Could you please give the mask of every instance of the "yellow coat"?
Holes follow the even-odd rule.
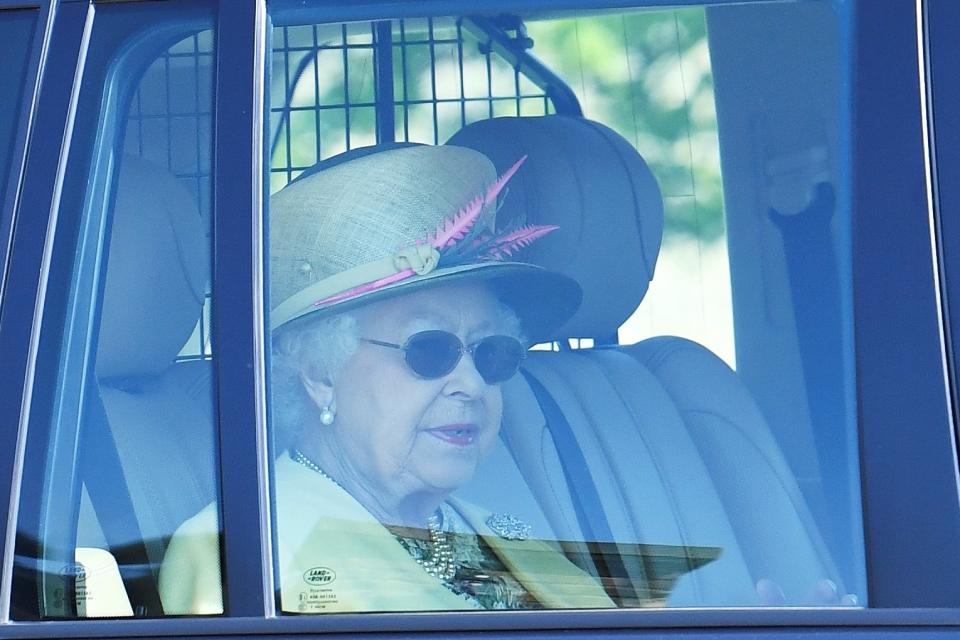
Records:
[[[277,530],[281,610],[303,613],[453,610],[471,609],[475,606],[449,591],[417,564],[389,532],[350,495],[334,483],[284,456],[276,462]],[[448,502],[479,534],[512,574],[540,603],[549,608],[598,608],[615,606],[597,582],[544,542],[507,540],[492,532],[485,522],[487,512],[453,498]],[[218,613],[223,611],[219,561],[218,520],[214,505],[210,505],[179,528],[171,540],[160,571],[160,588],[165,614]]]

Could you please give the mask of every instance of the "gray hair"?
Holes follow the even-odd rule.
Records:
[[[281,329],[272,341],[271,377],[271,399],[274,435],[276,450],[281,451],[293,443],[303,428],[317,420],[316,408],[304,387],[300,377],[305,373],[314,379],[333,380],[356,349],[359,342],[359,331],[356,317],[348,312],[320,319],[309,321]]]
[[[334,381],[342,368],[357,349],[360,340],[358,320],[354,314],[342,313],[334,316],[294,324],[280,329],[273,337],[271,359],[271,408],[275,450],[279,452],[292,445],[305,427],[318,421],[318,410],[303,386],[301,376],[306,375],[313,379]],[[495,326],[498,333],[515,336],[523,341],[520,322],[513,310],[500,302],[498,306]]]

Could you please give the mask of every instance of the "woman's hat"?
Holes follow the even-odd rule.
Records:
[[[507,260],[525,246],[548,234],[557,227],[515,225],[508,229],[495,229],[496,209],[511,175],[522,167],[522,158],[498,179],[492,162],[479,152],[457,146],[395,145],[384,150],[375,147],[349,152],[311,168],[272,197],[270,205],[271,325],[273,330],[304,317],[341,311],[419,288],[476,280],[488,281],[497,297],[519,315],[526,336],[533,341],[551,340],[552,332],[575,312],[583,295],[578,284],[568,277],[528,263]]]

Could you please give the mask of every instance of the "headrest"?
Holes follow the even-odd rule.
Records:
[[[112,220],[96,370],[99,379],[157,374],[171,364],[191,334],[201,316],[206,283],[210,272],[208,242],[195,198],[170,172],[135,156],[122,156]]]
[[[529,158],[513,178],[498,217],[498,227],[520,217],[528,224],[556,224],[561,228],[525,250],[524,260],[558,271],[577,280],[584,290],[583,303],[578,313],[557,332],[557,337],[609,337],[633,313],[646,293],[660,247],[663,225],[663,202],[657,182],[641,156],[626,139],[604,125],[581,118],[557,116],[498,118],[476,122],[457,132],[446,144],[473,148],[487,155],[501,173],[525,154]]]

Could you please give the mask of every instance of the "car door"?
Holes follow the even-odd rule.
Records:
[[[851,631],[920,637],[953,634],[960,621],[954,577],[960,569],[951,301],[954,99],[950,34],[958,13],[944,2],[694,2],[668,7],[659,2],[501,3],[483,10],[461,3],[179,2],[63,2],[0,11],[19,59],[0,78],[17,98],[0,106],[0,234],[4,264],[0,332],[4,379],[0,388],[3,558],[0,624],[12,637],[394,633],[547,637],[561,629],[579,636],[837,635]],[[274,429],[269,249],[271,197],[313,166],[354,148],[395,142],[440,145],[450,139],[497,155],[474,125],[508,118],[600,123],[654,178],[656,196],[622,220],[600,206],[562,223],[578,231],[565,250],[537,254],[548,268],[569,269],[584,287],[586,312],[574,328],[534,347],[524,377],[506,392],[515,430],[466,498],[491,510],[527,509],[551,549],[587,548],[604,562],[581,567],[604,585],[621,579],[622,548],[660,544],[721,547],[720,561],[693,570],[658,598],[621,599],[619,609],[475,612],[383,610],[301,615],[281,603],[274,466],[285,458]],[[172,538],[199,513],[206,513],[220,577],[211,579],[219,609],[167,612],[157,582]],[[618,162],[558,127],[530,146],[532,158],[583,180],[586,203],[609,196]],[[814,568],[803,559],[797,586],[769,578],[808,552],[832,559]],[[663,240],[626,243],[661,207]],[[803,599],[819,577],[833,586],[824,601]],[[536,186],[567,194],[555,168]],[[304,567],[306,577],[330,579],[324,567]],[[558,198],[544,215],[564,211],[572,198]],[[675,347],[696,360],[669,360]],[[634,202],[634,185],[616,193]]]

